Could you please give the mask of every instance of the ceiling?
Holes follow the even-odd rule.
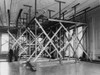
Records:
[[[28,12],[28,7],[22,6],[24,5],[28,5],[32,6],[32,9],[31,12],[32,10],[31,14],[33,17],[34,13],[35,8],[34,10],[35,6],[35,0],[0,0],[0,21],[1,25],[5,25],[5,22],[7,22],[7,10],[10,9],[11,17],[11,22],[14,22],[15,23],[16,18],[20,9],[23,9],[23,12]],[[81,4],[77,7],[77,11],[82,10],[87,7],[91,7],[92,8],[100,4],[99,3],[100,0],[60,0],[58,1],[63,1],[67,3],[63,4],[62,5],[62,12],[66,10],[67,10],[67,11],[65,16],[67,19],[68,17],[68,16],[73,14],[73,10],[72,7],[78,3],[79,3]],[[59,6],[58,2],[55,2],[55,0],[37,0],[37,9],[40,15],[41,14],[44,12],[45,12],[44,15],[48,17],[48,9],[49,9],[56,11],[52,13],[52,17],[55,18],[53,17],[58,17],[59,7]],[[23,17],[26,15],[22,15]],[[67,13],[67,12],[71,12],[69,13]]]

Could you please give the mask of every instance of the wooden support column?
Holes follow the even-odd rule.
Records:
[[[61,28],[60,32],[59,36],[60,34],[59,40],[59,44],[60,42],[59,47],[60,45],[59,49],[60,49],[59,52],[62,48],[62,46],[61,42],[62,38],[61,40],[62,34],[61,30],[62,30]],[[59,63],[62,64],[62,58],[60,56],[59,59]],[[61,54],[63,58],[62,51],[61,50]]]
[[[63,48],[65,44],[64,42],[65,42],[64,38],[65,40],[64,35],[65,37],[65,32],[63,28],[62,32],[63,38]],[[62,55],[64,60],[65,56],[65,50],[63,49],[62,53],[63,51],[63,55]]]
[[[38,36],[37,31],[37,24],[35,22],[35,36],[36,34],[35,39],[35,52],[36,50],[35,56],[37,56],[37,40],[38,42],[37,34]]]
[[[86,52],[89,54],[88,50],[87,52],[88,48],[87,50],[88,45],[87,47],[87,40],[88,42],[87,37],[88,37],[87,32],[88,26],[85,32],[85,35],[83,39],[83,45],[86,50]],[[91,8],[89,7],[85,8],[84,10],[82,10],[84,13],[84,22],[87,23],[87,10]],[[83,25],[82,29],[86,28],[84,27]],[[87,56],[87,58],[88,58],[88,57]]]
[[[9,9],[7,10],[8,16],[8,32],[10,28],[10,10]],[[10,49],[10,35],[9,37],[9,51]]]

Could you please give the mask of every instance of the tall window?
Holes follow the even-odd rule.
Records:
[[[70,42],[72,46],[73,47],[70,46],[67,48],[66,52],[66,56],[73,56],[74,54],[73,50],[72,47],[74,48],[75,50],[77,48],[77,49],[76,52],[79,58],[80,57],[81,57],[83,53],[83,47],[82,49],[83,44],[82,46],[83,42],[82,37],[83,35],[82,28],[83,30],[82,26],[77,28],[78,31],[77,32],[81,34],[78,34],[78,40],[77,38],[75,39],[71,39]],[[74,29],[70,30],[70,35],[72,36],[74,32],[73,30]],[[79,44],[79,46],[78,44],[79,42],[79,40],[81,40],[81,44]],[[67,32],[66,33],[67,38],[69,36]],[[77,47],[77,44],[78,46],[78,49]],[[68,42],[67,40],[66,42]]]
[[[1,35],[1,52],[4,53],[8,52],[9,46],[9,35],[6,33],[5,33]]]

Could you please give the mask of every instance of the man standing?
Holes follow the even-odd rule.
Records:
[[[9,60],[9,62],[12,62],[13,58],[13,51],[14,50],[10,49],[8,54]]]

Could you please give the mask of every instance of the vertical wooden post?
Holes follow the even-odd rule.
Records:
[[[74,10],[73,21],[75,21],[76,14],[76,10],[77,6],[81,3],[79,3],[77,4],[72,7]]]
[[[59,3],[59,19],[61,19],[61,4],[64,3],[62,4],[66,3],[62,1],[54,0]]]
[[[10,29],[10,10],[6,11],[8,12],[8,32]],[[9,51],[10,49],[10,35],[9,37]]]
[[[51,18],[51,13],[56,11],[48,9],[49,13],[49,18]]]

